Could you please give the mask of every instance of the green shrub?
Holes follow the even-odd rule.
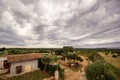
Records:
[[[90,60],[94,62],[95,60],[98,55],[98,53],[92,53],[88,55],[88,57]]]
[[[77,56],[76,59],[77,60],[81,62],[83,62],[83,59],[81,57]]]
[[[2,52],[1,50],[0,55],[4,54],[3,50]]]
[[[114,75],[111,74],[107,68],[107,67],[104,63],[96,62],[87,66],[86,67],[85,69],[87,80],[116,80],[114,76]]]
[[[63,80],[64,78],[64,69],[63,69],[58,65],[48,65],[46,69],[46,70],[49,74],[54,76],[55,71],[58,70],[59,74],[59,79]]]
[[[92,61],[94,61],[94,56],[93,55],[89,55],[88,58]]]
[[[59,76],[60,80],[63,80],[64,78],[64,69],[63,69],[58,65],[47,65],[46,70],[46,72],[50,73],[48,74],[54,76],[55,71],[58,70],[59,72]],[[38,65],[41,70],[43,71],[45,66],[45,65],[40,59],[39,61],[39,65]]]

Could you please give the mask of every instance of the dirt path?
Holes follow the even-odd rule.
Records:
[[[81,65],[82,63],[82,72],[79,71],[81,70],[76,71],[76,72],[71,70],[69,67],[64,67],[66,66],[61,65],[62,68],[65,68],[65,74],[64,72],[65,79],[63,80],[86,80],[85,73],[84,71],[85,67],[88,63],[88,60],[87,62],[86,57],[81,57],[83,58],[83,62],[80,62]]]
[[[80,80],[80,71],[76,72],[72,71],[72,70],[67,68],[65,71],[65,75],[64,73],[65,77],[65,79],[63,80]]]
[[[88,58],[86,57],[81,56],[81,57],[83,60],[83,62],[81,63],[84,69],[88,64],[88,61],[86,59]]]

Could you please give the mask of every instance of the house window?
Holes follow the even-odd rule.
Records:
[[[16,74],[23,72],[22,71],[22,66],[16,66]]]
[[[6,69],[10,67],[10,64],[6,61],[8,60],[4,60],[4,69]]]

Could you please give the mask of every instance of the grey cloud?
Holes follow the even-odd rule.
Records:
[[[66,45],[71,45],[75,47],[119,47],[120,45],[120,39],[117,37],[120,37],[120,1],[118,0],[91,0],[87,1],[83,0],[56,0],[14,0],[16,1],[8,0],[1,0],[0,3],[0,33],[1,33],[0,37],[4,37],[0,40],[0,44],[5,45],[19,45],[29,47],[60,47]],[[1,20],[4,18],[3,14],[6,10],[9,13],[8,18],[6,16],[5,20]],[[102,42],[98,42],[99,39]]]
[[[113,43],[109,43],[96,45],[88,45],[82,46],[80,47],[86,48],[90,48],[88,47],[93,48],[120,48],[120,42],[117,42]]]
[[[0,31],[0,38],[1,36],[0,40],[0,44],[11,45],[17,45],[24,46],[24,40],[22,38],[21,40],[19,36],[18,38],[16,34],[11,34],[4,32]]]

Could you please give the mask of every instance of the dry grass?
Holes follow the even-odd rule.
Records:
[[[111,54],[105,55],[105,53],[99,53],[105,60],[106,61],[116,67],[120,69],[120,57],[114,58],[113,58]]]

